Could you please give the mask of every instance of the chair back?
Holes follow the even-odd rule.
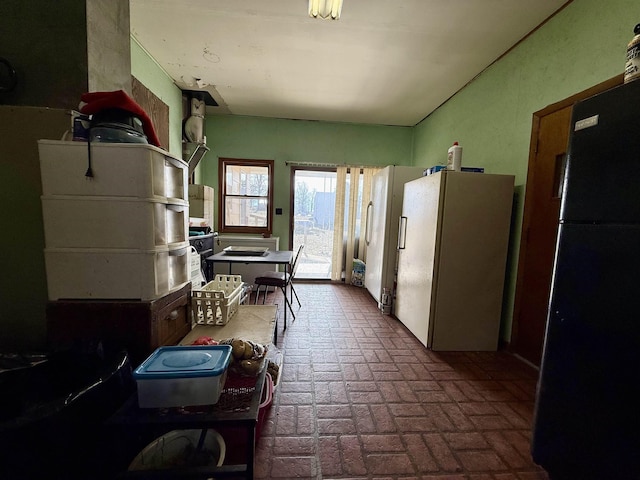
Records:
[[[305,245],[301,244],[298,249],[294,259],[291,271],[291,275],[290,280],[295,276],[299,262],[299,258],[303,249],[304,246]]]

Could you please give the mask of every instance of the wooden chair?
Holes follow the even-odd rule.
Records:
[[[295,320],[295,316],[291,304],[294,295],[300,308],[301,304],[293,286],[292,282],[295,276],[301,253],[303,249],[304,245],[300,245],[297,251],[292,265],[290,270],[291,274],[287,272],[268,271],[263,273],[261,276],[256,278],[254,283],[257,285],[255,304],[259,303],[258,302],[261,286],[265,287],[263,299],[263,304],[265,303],[268,289],[270,287],[276,287],[280,288],[284,296],[285,302]],[[287,296],[287,285],[291,291],[291,303]]]

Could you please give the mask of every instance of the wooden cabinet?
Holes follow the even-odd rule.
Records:
[[[134,366],[142,362],[159,346],[177,344],[191,330],[190,303],[191,284],[189,282],[181,289],[151,301],[125,300],[70,300],[52,301],[47,304],[47,338],[50,347],[56,351],[73,347],[86,349],[93,348],[101,342],[104,348],[111,350],[123,348],[127,350]]]

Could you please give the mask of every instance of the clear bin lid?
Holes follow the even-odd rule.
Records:
[[[160,347],[134,371],[134,377],[138,379],[195,377],[220,375],[225,371],[230,361],[231,345],[214,345],[212,346],[188,346]]]

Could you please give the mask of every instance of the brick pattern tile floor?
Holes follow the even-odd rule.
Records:
[[[433,352],[426,349],[395,318],[380,314],[374,301],[364,288],[324,283],[296,283],[296,289],[303,306],[295,309],[295,322],[288,314],[288,329],[283,333],[281,320],[277,347],[285,354],[282,375],[256,447],[256,479],[298,479],[547,480],[547,474],[532,461],[529,451],[532,416],[537,371],[506,352]],[[267,302],[282,305],[282,294],[269,293]]]

